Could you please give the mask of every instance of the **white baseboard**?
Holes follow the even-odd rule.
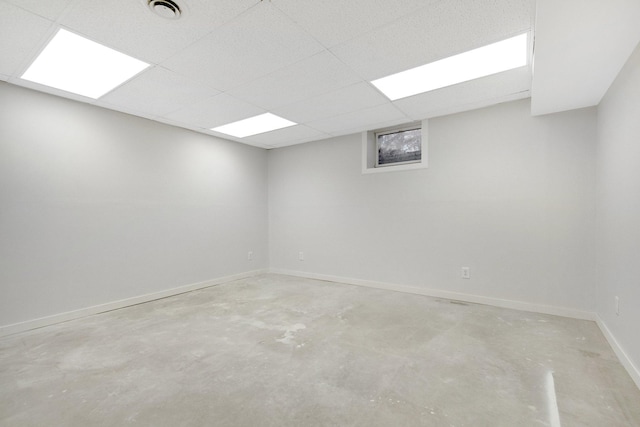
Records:
[[[403,285],[334,276],[321,274],[279,269],[270,269],[269,273],[335,282],[359,286],[427,296],[474,303],[538,313],[554,315],[583,320],[595,321],[596,317],[595,313],[578,310],[569,308],[528,303],[519,301],[501,299],[476,295]]]
[[[107,303],[53,315],[23,322],[2,326],[0,326],[0,337],[39,328],[50,325],[122,308],[168,297],[200,289],[266,273],[266,270],[256,270],[218,278],[161,291]]]
[[[596,315],[596,322],[608,342],[614,351],[623,366],[629,374],[639,389],[640,389],[640,370],[627,355],[620,345],[603,320],[599,315]]]

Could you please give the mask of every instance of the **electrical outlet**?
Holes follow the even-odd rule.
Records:
[[[247,260],[251,261],[252,259],[253,261],[253,252],[251,251],[250,250],[247,254]]]
[[[464,279],[470,279],[470,271],[469,267],[462,267],[461,273],[461,277]]]
[[[614,297],[615,305],[615,313],[618,317],[620,314],[619,297],[617,296]]]
[[[299,252],[298,257],[299,261],[304,261],[304,252],[300,251]]]

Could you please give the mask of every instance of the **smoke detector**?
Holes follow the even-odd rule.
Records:
[[[148,0],[148,7],[157,15],[161,17],[166,19],[170,19],[174,20],[180,18],[181,14],[181,10],[177,3],[171,0]]]

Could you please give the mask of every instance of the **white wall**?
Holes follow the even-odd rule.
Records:
[[[597,313],[635,367],[636,375],[640,375],[640,164],[640,44],[634,52],[598,107],[598,195],[597,199],[598,217],[598,298]],[[614,296],[620,298],[620,316],[615,315]]]
[[[595,310],[595,178],[596,110],[592,108],[532,118],[528,99],[429,120],[429,169],[367,175],[361,175],[361,135],[347,136],[269,151],[269,236],[271,268],[457,292],[591,312]],[[460,279],[461,266],[471,267],[471,280]],[[298,261],[298,251],[304,251],[305,261]]]
[[[6,325],[248,271],[267,268],[267,174],[266,151],[111,111],[0,83],[0,325]],[[254,251],[254,262],[247,261],[248,250]]]

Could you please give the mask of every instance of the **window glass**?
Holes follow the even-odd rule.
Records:
[[[376,135],[378,156],[376,166],[385,166],[403,163],[419,162],[421,159],[421,146],[422,134],[421,129],[409,129],[380,133]]]

